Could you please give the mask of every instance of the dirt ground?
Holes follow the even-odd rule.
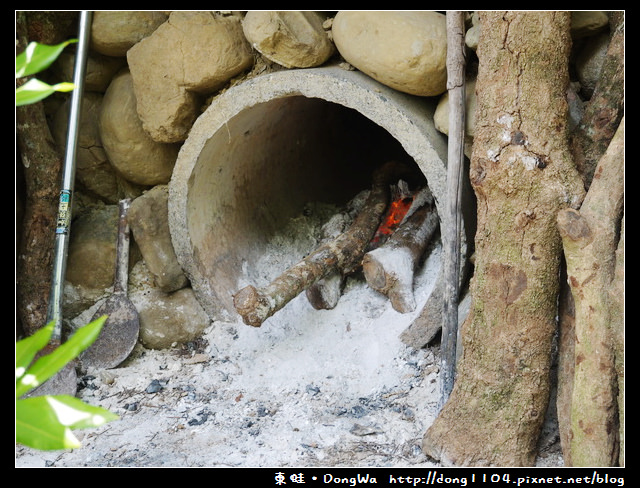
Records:
[[[363,466],[437,466],[420,451],[421,437],[437,414],[439,357],[437,345],[419,350],[408,348],[397,339],[407,319],[398,320],[399,314],[387,308],[384,297],[373,295],[364,283],[354,281],[350,300],[349,289],[338,307],[331,311],[316,311],[300,296],[283,311],[291,320],[267,321],[259,330],[240,323],[214,323],[200,341],[157,352],[139,347],[125,364],[113,370],[89,373],[82,378],[81,399],[102,406],[120,415],[120,419],[95,430],[79,431],[83,447],[70,451],[41,452],[16,446],[17,467],[60,466],[168,467]],[[558,445],[552,436],[541,451],[538,464],[542,466],[562,466]],[[364,307],[369,320],[345,322],[345,313],[353,307]],[[328,316],[314,324],[305,317],[314,313]],[[365,303],[359,295],[372,294]]]
[[[199,340],[164,350],[147,350],[138,345],[128,360],[116,369],[88,372],[82,378],[78,396],[90,404],[100,405],[119,415],[120,419],[100,428],[77,432],[83,447],[69,451],[41,452],[16,445],[16,467],[28,467],[425,467],[438,466],[421,452],[421,439],[437,414],[439,395],[439,343],[417,350],[403,345],[398,336],[411,324],[431,293],[439,265],[441,247],[436,244],[415,279],[416,312],[401,314],[392,309],[386,297],[370,289],[360,275],[350,278],[336,309],[316,311],[302,294],[256,329],[237,321],[214,321]],[[254,282],[272,266],[281,267],[309,248],[311,231],[301,220],[292,223],[299,237],[294,245],[286,235],[275,240],[263,263],[254,264]],[[537,464],[541,466],[563,466],[555,428],[551,422],[545,430]]]

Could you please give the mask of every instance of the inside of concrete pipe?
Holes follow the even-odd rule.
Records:
[[[342,205],[370,186],[373,168],[391,159],[403,161],[416,170],[412,189],[427,183],[436,199],[436,210],[446,199],[446,138],[434,128],[433,115],[437,100],[426,97],[413,97],[388,88],[359,72],[328,67],[305,70],[283,71],[250,79],[231,88],[216,98],[196,121],[179,154],[169,187],[169,223],[175,251],[181,265],[191,280],[192,287],[201,305],[213,319],[239,319],[233,305],[233,294],[248,284],[264,285],[248,281],[248,277],[282,230],[307,211],[310,203]],[[286,268],[284,263],[272,275],[260,278],[273,279]]]
[[[229,120],[206,143],[200,153],[189,182],[188,222],[190,239],[197,254],[199,272],[207,277],[226,310],[230,308],[230,294],[237,290],[239,274],[263,253],[269,239],[293,218],[309,210],[314,202],[344,205],[359,192],[370,187],[373,168],[389,160],[402,161],[415,167],[415,177],[410,183],[413,188],[426,184],[426,179],[398,141],[382,128],[354,110],[322,99],[302,96],[289,96],[261,103],[244,110]]]

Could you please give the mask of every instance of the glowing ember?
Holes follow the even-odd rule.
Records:
[[[412,204],[413,200],[413,196],[403,196],[392,201],[387,212],[370,243],[370,248],[374,248],[382,244],[387,237],[393,233],[402,221]]]

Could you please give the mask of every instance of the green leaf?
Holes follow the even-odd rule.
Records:
[[[35,362],[16,382],[16,398],[19,398],[32,389],[40,385],[63,368],[68,363],[74,359],[82,352],[90,346],[97,338],[106,320],[107,316],[103,316],[80,328],[64,343],[59,346],[51,353],[38,358]]]
[[[80,447],[80,443],[72,433],[72,429],[78,429],[98,427],[120,417],[103,408],[90,405],[74,397],[67,395],[45,395],[16,401],[16,442],[31,447],[42,450],[50,450]]]
[[[49,406],[46,396],[40,396],[16,401],[16,442],[26,446],[41,450],[51,450],[71,448],[77,448],[81,445],[69,427],[58,422],[55,413]]]
[[[24,375],[28,367],[31,363],[39,350],[40,350],[46,346],[52,334],[54,327],[54,322],[52,321],[44,327],[31,336],[16,342],[16,380]]]
[[[68,44],[77,42],[77,39],[72,39],[56,45],[46,45],[35,42],[31,42],[23,52],[16,56],[16,79],[22,77],[31,75],[39,72],[49,67],[54,62]]]
[[[16,106],[20,106],[35,103],[47,97],[57,91],[60,92],[67,92],[73,90],[75,87],[74,83],[64,82],[53,85],[50,85],[35,78],[33,78],[16,89]]]

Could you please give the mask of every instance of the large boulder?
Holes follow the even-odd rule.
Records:
[[[118,190],[118,178],[103,148],[99,132],[98,121],[103,97],[101,93],[87,92],[83,97],[81,116],[82,124],[79,125],[77,148],[75,156],[75,176],[78,189],[111,203],[116,203],[119,197]],[[52,120],[51,132],[59,148],[64,148],[66,144],[70,106],[70,97],[59,107]]]
[[[127,180],[140,185],[151,186],[167,183],[170,179],[179,149],[178,145],[172,144],[166,144],[154,141],[143,128],[136,107],[137,102],[133,87],[132,76],[128,70],[122,70],[112,81],[104,96],[99,119],[100,136],[109,160],[119,174]]]
[[[70,284],[88,289],[97,290],[102,293],[113,285],[115,273],[116,247],[118,227],[118,208],[114,205],[93,207],[84,212],[74,220],[71,229],[66,272],[65,278]]]
[[[571,35],[574,40],[594,35],[607,29],[609,24],[609,19],[607,13],[604,11],[573,11],[571,14]]]
[[[167,20],[168,16],[165,12],[155,11],[97,11],[93,13],[91,32],[91,48],[98,53],[110,56],[125,56],[128,50],[143,38],[148,36]]]
[[[339,11],[334,19],[332,29],[334,42],[339,52],[345,60],[355,67],[383,84],[400,91],[419,96],[434,96],[442,94],[446,89],[446,57],[447,47],[446,16],[440,13],[427,11]]]
[[[243,29],[246,37],[255,49],[268,59],[287,68],[305,68],[319,66],[330,58],[335,49],[323,26],[326,16],[314,11],[249,11],[243,21]]]
[[[196,299],[192,289],[187,287],[170,294],[163,292],[157,288],[151,287],[141,291],[135,290],[130,295],[130,299],[138,311],[140,324],[140,342],[148,349],[164,349],[169,348],[176,343],[185,343],[198,338],[210,324],[210,319]]]
[[[177,11],[171,13],[168,21],[160,26],[152,35],[139,42],[127,52],[127,58],[132,76],[137,100],[137,109],[144,128],[154,141],[171,143],[184,141],[199,112],[202,96],[213,93],[221,88],[233,77],[252,66],[253,54],[250,45],[244,36],[240,19],[236,16],[226,16],[209,12]]]
[[[113,57],[90,51],[87,58],[86,71],[84,82],[84,92],[99,92],[104,93],[108,87],[114,75],[126,66],[126,58],[120,57]],[[75,52],[69,51],[63,51],[52,67],[56,79],[73,81],[76,57]]]

